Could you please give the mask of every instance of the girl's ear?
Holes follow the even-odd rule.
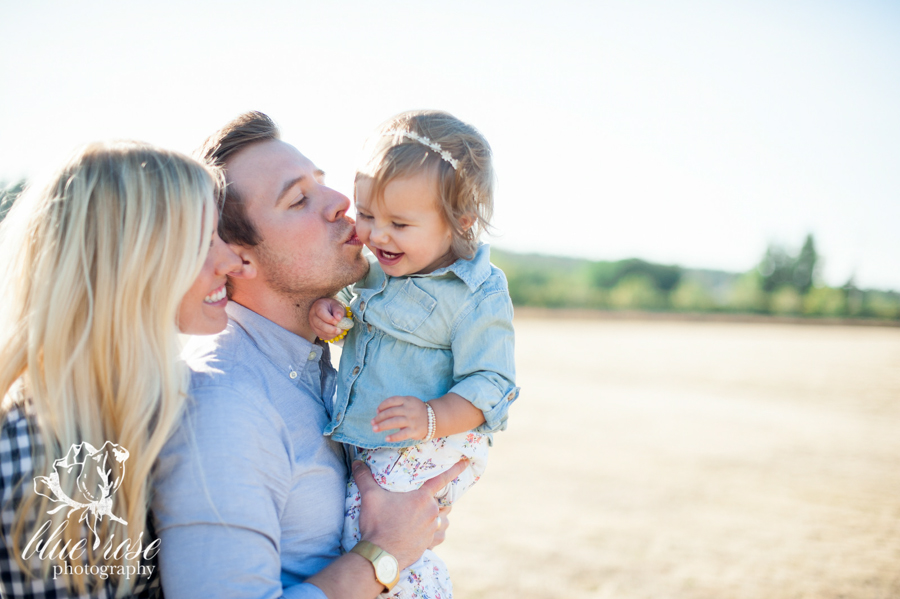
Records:
[[[474,215],[470,214],[466,214],[461,216],[459,220],[462,227],[464,231],[468,231],[475,223],[475,219]]]

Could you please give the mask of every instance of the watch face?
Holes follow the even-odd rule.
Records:
[[[392,583],[398,575],[398,562],[391,556],[383,556],[378,562],[376,569],[376,574],[379,581],[383,583]]]

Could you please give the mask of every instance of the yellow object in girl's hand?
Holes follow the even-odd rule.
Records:
[[[353,327],[352,312],[349,307],[345,307],[346,312],[346,316],[335,325],[343,331],[337,336],[331,339],[325,340],[328,343],[333,343],[342,340],[346,336],[348,331]]]

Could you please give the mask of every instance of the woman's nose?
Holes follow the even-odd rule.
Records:
[[[220,239],[217,239],[213,250],[217,252],[216,259],[216,271],[217,275],[227,275],[237,271],[241,268],[242,264],[241,258],[234,252],[230,246]]]

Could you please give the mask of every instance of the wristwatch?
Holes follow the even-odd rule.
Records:
[[[359,554],[368,560],[373,564],[377,581],[385,586],[385,592],[389,591],[395,586],[399,579],[399,566],[396,558],[373,543],[366,541],[360,541],[349,551]]]

